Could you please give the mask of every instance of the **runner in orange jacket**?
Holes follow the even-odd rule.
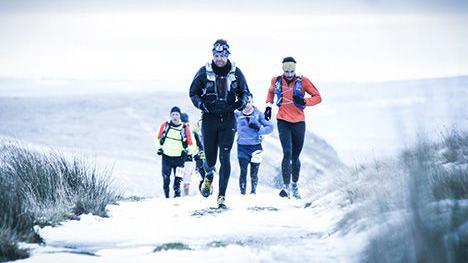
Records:
[[[267,105],[264,113],[267,120],[271,119],[272,105],[276,95],[276,104],[279,108],[276,116],[277,120],[279,135],[283,151],[282,169],[283,187],[280,192],[280,196],[290,198],[290,184],[292,175],[291,191],[294,198],[301,198],[298,189],[298,183],[300,171],[300,162],[299,157],[304,144],[305,130],[305,122],[304,109],[308,106],[313,106],[321,102],[321,96],[316,88],[309,79],[304,76],[296,75],[296,60],[292,57],[287,57],[283,59],[283,75],[272,78],[270,87],[269,87],[266,101]],[[304,96],[307,94],[311,96]]]

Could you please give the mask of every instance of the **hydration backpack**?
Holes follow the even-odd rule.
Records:
[[[180,131],[181,136],[181,140],[180,140],[184,149],[185,149],[188,147],[187,136],[187,130],[188,126],[184,123],[183,125],[182,123],[182,128]],[[168,121],[166,121],[164,129],[161,135],[160,142],[161,145],[163,145],[167,137],[168,131],[172,128],[170,122]],[[169,139],[177,140],[179,139],[170,138]]]
[[[227,97],[230,90],[236,87],[237,83],[236,82],[236,78],[235,74],[236,68],[235,62],[231,64],[231,68],[229,72],[226,77],[222,77],[226,82],[226,89],[224,94],[218,94],[216,80],[216,75],[213,70],[211,63],[207,63],[205,66],[207,82],[205,86],[202,90],[202,96],[206,98],[211,102],[222,100],[226,101],[228,99]]]
[[[296,104],[292,101],[287,102],[283,102],[283,93],[284,93],[282,89],[282,76],[278,76],[276,79],[275,88],[275,93],[277,97],[276,105],[278,106],[285,105],[293,103],[298,108],[302,110],[306,107],[305,106]],[[302,90],[302,76],[298,75],[296,78],[295,84],[293,88],[293,96],[298,96],[302,99],[304,98],[304,94]]]

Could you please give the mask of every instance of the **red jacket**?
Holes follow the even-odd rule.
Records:
[[[292,102],[291,104],[286,104],[280,105],[276,118],[289,122],[298,122],[305,121],[304,111],[295,106]],[[321,97],[319,92],[309,79],[302,75],[302,91],[304,94],[304,98],[306,102],[306,106],[313,106],[321,102]],[[288,101],[293,101],[293,91],[296,80],[296,78],[288,85],[286,81],[284,76],[282,80],[283,100]],[[273,77],[268,92],[266,102],[269,103],[274,104],[275,89],[276,81],[277,77]],[[307,98],[306,94],[311,95]]]

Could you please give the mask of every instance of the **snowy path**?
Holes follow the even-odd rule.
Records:
[[[261,193],[256,196],[247,196],[233,195],[226,201],[230,209],[222,211],[206,209],[215,205],[215,196],[205,199],[200,196],[192,196],[175,199],[150,199],[137,202],[126,201],[109,207],[110,218],[101,218],[84,214],[79,221],[69,221],[58,227],[47,227],[38,232],[43,236],[47,245],[42,247],[35,247],[31,258],[18,262],[246,262],[346,262],[355,261],[362,243],[354,235],[352,244],[345,238],[333,233],[334,226],[341,217],[342,211],[332,206],[337,197],[333,193],[313,203],[307,208],[303,208],[305,202],[294,200],[285,200],[272,193]]]

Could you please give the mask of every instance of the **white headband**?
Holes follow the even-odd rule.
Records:
[[[292,62],[284,62],[282,68],[285,71],[295,71],[296,67],[296,63]]]

